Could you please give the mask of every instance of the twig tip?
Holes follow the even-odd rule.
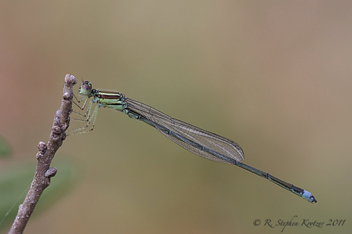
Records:
[[[72,75],[68,74],[67,73],[65,77],[65,81],[69,86],[70,84],[75,85],[77,82],[76,78]]]

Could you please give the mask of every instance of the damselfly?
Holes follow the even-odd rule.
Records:
[[[126,97],[122,93],[114,91],[102,91],[92,88],[92,84],[88,81],[83,81],[79,89],[79,94],[83,97],[80,99],[75,98],[79,102],[84,101],[82,106],[76,105],[83,110],[88,103],[87,109],[83,115],[87,124],[83,127],[71,130],[70,135],[79,134],[93,130],[99,107],[105,107],[115,109],[126,114],[131,118],[139,120],[157,129],[165,136],[182,147],[202,157],[209,159],[213,161],[231,164],[238,166],[259,176],[267,179],[285,189],[303,198],[312,203],[317,201],[313,195],[309,192],[277,178],[265,172],[242,163],[244,159],[244,153],[241,147],[234,141],[173,118],[149,106]],[[98,104],[93,108],[94,103]]]

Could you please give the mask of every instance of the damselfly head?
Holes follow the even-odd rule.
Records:
[[[88,81],[82,81],[82,83],[78,91],[79,94],[86,96],[90,95],[92,91],[92,84]]]

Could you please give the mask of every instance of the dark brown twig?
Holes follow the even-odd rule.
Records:
[[[31,186],[23,203],[19,207],[18,213],[8,234],[19,234],[23,232],[28,221],[39,199],[45,188],[49,187],[51,177],[55,176],[57,169],[53,167],[50,167],[51,162],[56,152],[66,138],[66,134],[65,132],[69,125],[69,116],[72,111],[72,102],[73,92],[72,88],[77,82],[74,76],[67,74],[65,77],[65,83],[63,91],[63,97],[60,109],[57,110],[49,140],[47,145],[43,142],[39,142],[38,147],[38,153],[36,154],[37,164],[35,174]]]

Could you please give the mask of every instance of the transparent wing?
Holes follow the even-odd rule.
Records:
[[[145,104],[126,98],[127,108],[128,110],[133,112],[138,115],[138,119],[145,122],[159,130],[164,135],[177,144],[186,149],[202,157],[215,161],[225,163],[233,163],[233,160],[242,162],[244,159],[244,153],[241,147],[235,142],[226,138],[199,128],[179,120],[173,118]]]

